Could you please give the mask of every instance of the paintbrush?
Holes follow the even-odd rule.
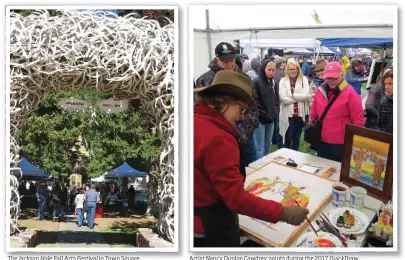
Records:
[[[335,232],[339,232],[339,230],[333,226],[333,225],[330,221],[328,217],[322,212],[321,213],[325,219],[326,219],[328,223],[332,225],[332,227],[337,231]]]
[[[312,225],[308,218],[306,218],[307,221],[316,235],[318,238],[318,235],[315,229]],[[299,203],[296,201],[295,201],[298,207],[300,207]]]
[[[321,214],[320,217],[321,218],[325,228],[331,233],[333,234],[341,240],[342,244],[346,247],[347,247],[347,243],[346,243],[344,238],[340,235],[340,232],[336,231],[335,227],[325,220],[324,219]]]

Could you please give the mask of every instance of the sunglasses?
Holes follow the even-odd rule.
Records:
[[[237,101],[234,102],[238,105],[239,105],[240,111],[241,114],[245,114],[248,108],[248,106],[245,106],[240,103]]]

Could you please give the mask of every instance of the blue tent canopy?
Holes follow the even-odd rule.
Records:
[[[21,170],[23,174],[22,178],[25,179],[29,179],[33,180],[40,179],[50,179],[53,177],[52,176],[46,173],[41,169],[35,166],[31,163],[25,158],[22,158],[22,159],[20,162],[18,167],[22,169]]]
[[[334,47],[344,47],[348,48],[352,47],[371,48],[393,47],[393,38],[323,38],[321,42],[321,46]]]
[[[112,170],[108,171],[105,177],[142,177],[146,176],[146,173],[145,172],[141,172],[135,169],[130,166],[125,162],[122,165]]]

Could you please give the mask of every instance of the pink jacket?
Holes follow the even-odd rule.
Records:
[[[323,142],[331,144],[344,144],[344,138],[346,126],[348,124],[352,124],[363,127],[365,119],[363,110],[361,97],[356,92],[352,86],[345,81],[343,81],[339,86],[341,92],[336,100],[326,115],[323,121],[321,138]],[[317,89],[310,113],[310,122],[320,118],[328,102],[328,100],[323,85]]]

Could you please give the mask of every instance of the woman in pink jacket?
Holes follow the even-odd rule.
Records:
[[[325,66],[324,73],[325,84],[317,89],[310,113],[310,122],[321,117],[328,103],[335,95],[339,93],[339,95],[336,100],[330,108],[322,122],[322,126],[321,143],[316,147],[318,156],[324,158],[341,162],[342,158],[345,130],[347,124],[353,124],[359,126],[363,126],[365,120],[363,111],[361,98],[356,92],[353,87],[344,80],[341,64],[337,62],[330,62]]]

